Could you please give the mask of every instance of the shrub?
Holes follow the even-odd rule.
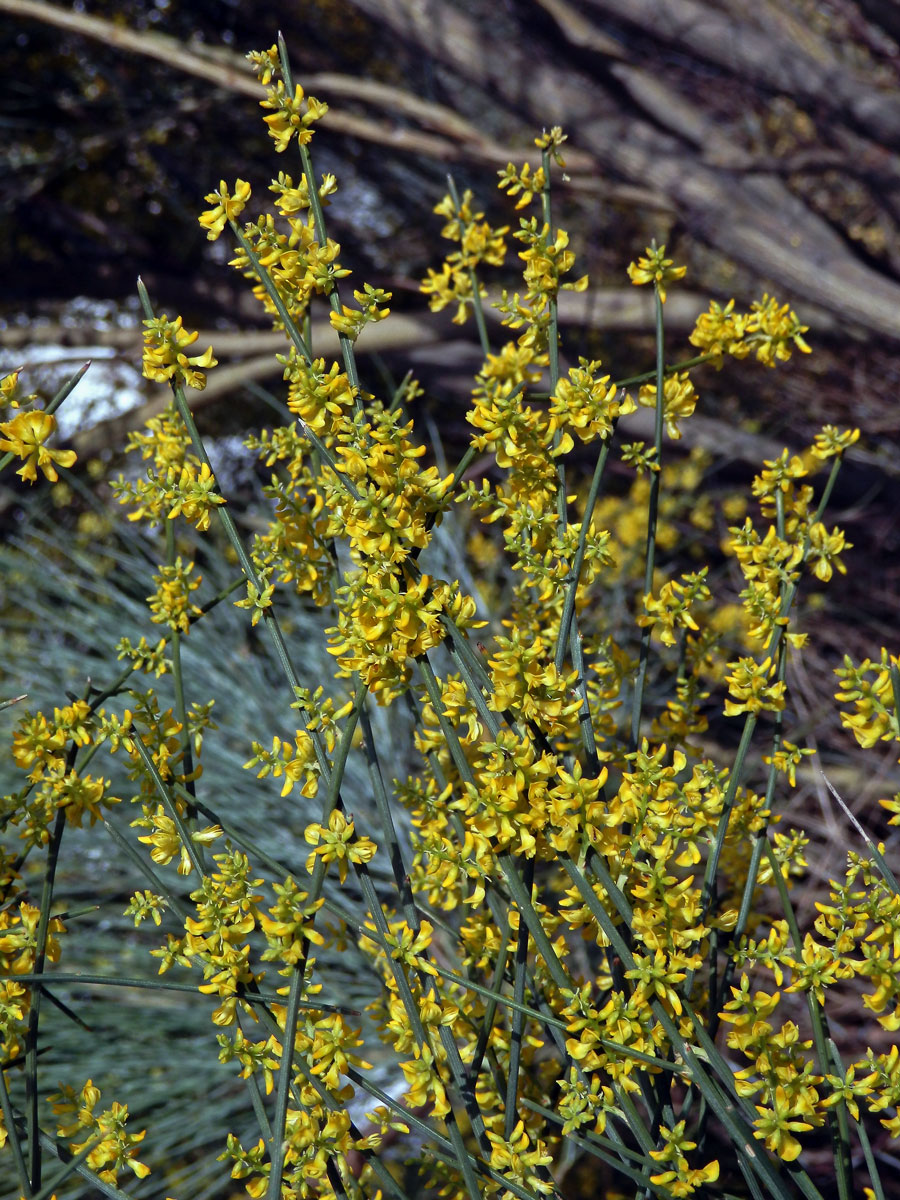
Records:
[[[222,182],[199,220],[213,239],[229,228],[238,247],[234,261],[285,338],[286,422],[249,440],[271,474],[267,528],[245,541],[184,398],[216,363],[176,317],[156,316],[144,286],[144,375],[170,385],[174,404],[129,443],[146,467],[114,484],[130,522],[165,531],[148,614],[165,636],[120,639],[114,652],[126,665],[60,706],[22,715],[11,755],[26,782],[5,800],[2,923],[3,1132],[23,1196],[45,1195],[77,1173],[102,1195],[141,1194],[162,1112],[134,1133],[125,1103],[102,1098],[96,1069],[72,1083],[48,1083],[43,1059],[48,1004],[63,987],[142,987],[150,1003],[170,987],[178,1019],[211,1018],[220,1061],[247,1085],[244,1110],[200,1090],[201,1124],[216,1127],[224,1169],[254,1197],[562,1195],[573,1160],[593,1163],[605,1187],[663,1197],[708,1193],[779,1197],[868,1188],[884,1196],[870,1132],[899,1136],[900,1060],[896,1048],[846,1062],[828,1014],[830,997],[850,992],[887,1032],[900,1028],[900,892],[884,854],[867,836],[820,901],[812,928],[799,928],[790,890],[804,870],[804,835],[775,826],[807,749],[790,740],[786,663],[806,645],[795,607],[801,581],[843,571],[844,535],[822,520],[844,454],[859,433],[826,427],[806,453],[767,461],[751,487],[760,514],[732,527],[723,553],[744,581],[737,605],[709,565],[679,571],[677,515],[698,504],[699,463],[664,454],[695,408],[694,366],[753,356],[768,368],[806,346],[796,314],[767,296],[745,313],[713,303],[691,334],[695,357],[669,366],[664,355],[665,294],[685,273],[654,244],[628,268],[632,282],[655,291],[656,368],[622,386],[595,361],[559,365],[558,291],[587,286],[551,210],[551,168],[563,165],[561,130],[539,136],[540,166],[508,164],[499,184],[516,202],[523,288],[496,303],[511,340],[490,345],[483,270],[506,262],[509,237],[453,187],[437,207],[453,249],[422,285],[432,308],[475,320],[485,360],[472,389],[470,448],[452,473],[442,473],[414,434],[415,383],[408,379],[390,397],[367,394],[358,375],[353,345],[367,324],[387,318],[390,294],[365,284],[344,304],[339,248],[326,234],[325,211],[335,178],[316,179],[308,147],[325,106],[294,85],[283,48],[250,55],[265,90],[266,123],[280,153],[297,146],[303,174],[273,180],[274,212],[241,224],[251,188]],[[282,692],[264,695],[279,731],[244,729],[246,769],[281,788],[280,807],[261,783],[237,820],[205,760],[211,697],[190,694],[189,649],[202,636],[223,662],[233,653],[234,620],[215,624],[235,586],[226,571],[239,569],[240,607],[271,641]],[[144,875],[124,910],[139,934],[115,943],[129,971],[66,972],[56,967],[79,912],[58,909],[67,857],[104,830],[111,835],[102,856],[119,855]],[[899,659],[882,650],[880,659],[839,668],[842,719],[862,746],[898,738]],[[58,396],[46,409],[26,408],[1,425],[0,448],[30,482],[71,467],[71,455],[49,447]],[[156,1090],[185,1106],[176,1033],[160,1018]],[[309,344],[309,304],[325,296],[341,349],[338,363],[314,355]],[[226,1195],[224,1178],[198,1186],[187,1153],[155,1163],[162,1187]],[[435,546],[440,525],[456,525],[479,584],[466,590]],[[654,441],[617,446],[617,426],[638,402],[655,411]],[[704,749],[703,733],[725,717],[739,720],[738,748],[727,762]],[[609,490],[607,467],[616,453],[635,476],[627,495]],[[587,446],[597,465],[583,488],[566,460]],[[359,1012],[339,983],[349,954],[358,968]],[[155,925],[150,951],[159,978],[130,967]],[[317,636],[334,662],[329,679],[306,644]],[[133,791],[130,830],[122,829],[119,791]],[[99,1052],[102,1030],[85,1030],[84,1056]],[[303,852],[285,830],[304,812]],[[829,468],[818,496],[810,479]],[[375,1060],[394,1086],[376,1083]],[[900,822],[898,796],[883,805]]]

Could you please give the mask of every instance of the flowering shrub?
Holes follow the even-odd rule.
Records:
[[[260,1135],[249,1142],[222,1128],[222,1160],[251,1197],[404,1196],[406,1184],[383,1150],[398,1133],[427,1188],[446,1198],[557,1196],[573,1154],[596,1158],[608,1177],[662,1198],[718,1191],[768,1197],[821,1196],[808,1147],[826,1129],[839,1195],[883,1194],[870,1135],[900,1137],[900,1053],[875,1051],[845,1063],[829,1021],[829,993],[853,983],[864,1011],[889,1033],[900,1028],[900,890],[880,845],[849,855],[846,875],[823,894],[812,929],[799,928],[789,890],[804,866],[802,833],[776,830],[777,811],[808,749],[788,740],[786,663],[808,637],[796,624],[795,598],[806,576],[828,581],[850,545],[823,517],[843,455],[859,432],[826,427],[806,453],[765,462],[751,489],[759,512],[732,527],[725,550],[743,579],[739,607],[726,605],[705,566],[676,577],[661,556],[674,547],[674,515],[696,500],[697,461],[667,462],[664,439],[678,439],[697,402],[689,365],[665,363],[665,295],[686,273],[653,244],[628,269],[633,283],[655,291],[658,365],[627,392],[598,361],[559,362],[558,292],[587,286],[551,209],[551,173],[566,140],[557,127],[536,139],[541,165],[507,165],[499,186],[517,200],[518,230],[490,225],[470,194],[452,191],[436,206],[453,249],[422,285],[432,308],[475,320],[484,354],[468,410],[471,448],[449,475],[428,464],[412,415],[416,384],[379,398],[362,389],[353,346],[367,324],[388,317],[390,294],[366,284],[344,303],[338,245],[327,237],[324,209],[338,182],[314,175],[309,146],[326,107],[293,83],[285,56],[275,48],[252,56],[277,153],[299,148],[300,181],[282,171],[272,185],[275,211],[238,223],[253,199],[247,182],[221,183],[199,220],[212,240],[231,230],[238,268],[288,343],[282,361],[290,422],[248,441],[271,472],[272,521],[245,544],[185,402],[184,387],[202,388],[214,353],[187,354],[197,335],[153,311],[145,289],[145,376],[172,386],[173,406],[129,442],[146,474],[114,485],[130,520],[165,527],[166,554],[146,603],[163,640],[119,643],[120,676],[62,708],[22,715],[11,748],[23,788],[3,801],[5,828],[19,840],[3,851],[0,932],[3,1129],[26,1197],[42,1189],[42,1159],[56,1154],[108,1196],[147,1174],[154,1131],[129,1132],[124,1103],[100,1111],[98,1086],[45,1085],[39,1059],[41,998],[65,947],[66,919],[53,912],[53,886],[69,827],[99,822],[121,801],[92,760],[123,759],[135,784],[132,849],[151,885],[132,895],[128,916],[160,926],[157,973],[189,967],[200,995],[211,998],[220,1056],[246,1083]],[[305,832],[308,851],[283,871],[219,817],[202,781],[209,704],[187,702],[180,663],[183,641],[213,605],[201,606],[202,569],[177,551],[176,524],[191,524],[215,554],[214,518],[241,570],[246,594],[236,602],[271,636],[284,674],[283,731],[270,745],[247,733],[246,767],[321,805]],[[754,357],[767,368],[808,347],[794,312],[767,296],[745,313],[714,304],[696,321],[693,364]],[[843,720],[862,746],[899,738],[900,660],[883,649],[880,660],[838,668]],[[312,691],[278,611],[287,594],[326,611],[334,680]],[[430,563],[438,523],[465,509],[473,558],[483,563],[490,611]],[[32,408],[0,426],[24,480],[71,466],[71,454],[47,448],[53,413]],[[365,1022],[330,992],[324,953],[355,941],[379,978]],[[482,270],[504,264],[513,241],[523,266],[523,289],[497,302],[509,340],[488,341]],[[373,735],[372,705],[411,713],[413,773],[391,780],[396,753]],[[327,300],[342,352],[338,363],[311,354],[305,318],[318,296]],[[733,761],[714,761],[699,743],[714,707],[743,724]],[[341,790],[348,760],[365,755],[375,803],[371,820],[350,813]],[[654,440],[616,448],[617,423],[640,403],[655,410]],[[629,496],[603,495],[607,464],[616,452],[635,472]],[[633,599],[633,636],[622,635],[603,598],[613,586]],[[587,490],[573,484],[567,459],[575,446],[593,448],[597,463]],[[369,1056],[389,1056],[403,1085],[393,1096],[372,1082]],[[47,858],[39,904],[22,890],[23,860]],[[352,887],[343,906],[322,907],[328,876]],[[369,1097],[368,1127],[361,1128],[347,1107],[353,1095]],[[747,783],[752,755],[767,768],[761,793]],[[378,858],[394,885],[390,896],[372,880]],[[900,825],[900,796],[883,802]],[[486,454],[488,474],[469,471]]]

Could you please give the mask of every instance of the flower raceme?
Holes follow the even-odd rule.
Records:
[[[86,1164],[105,1183],[114,1184],[120,1171],[126,1166],[140,1180],[150,1174],[150,1168],[136,1158],[137,1148],[146,1136],[146,1131],[135,1133],[125,1132],[129,1108],[115,1101],[107,1110],[95,1112],[102,1092],[89,1079],[77,1094],[71,1086],[63,1085],[58,1093],[49,1098],[58,1121],[58,1136],[69,1140],[75,1154],[92,1146],[86,1157]]]
[[[179,382],[200,391],[206,386],[206,379],[203,370],[217,365],[211,345],[202,355],[189,356],[184,352],[197,341],[199,333],[185,331],[180,315],[172,321],[164,316],[145,320],[143,367],[143,377],[159,382]]]
[[[501,267],[505,261],[507,250],[505,236],[509,230],[508,226],[494,228],[484,220],[484,213],[472,209],[473,193],[467,189],[458,203],[449,193],[433,210],[447,219],[440,236],[459,244],[460,249],[447,255],[440,270],[429,269],[427,277],[421,284],[421,290],[428,298],[431,311],[438,312],[451,305],[456,305],[456,311],[452,319],[455,324],[463,324],[476,304],[487,300],[488,293],[483,284],[477,282],[476,269],[483,263]]]
[[[235,184],[234,195],[230,193],[225,180],[220,181],[219,189],[205,196],[207,202],[215,206],[211,209],[203,212],[199,218],[199,222],[207,231],[207,240],[216,240],[228,222],[236,221],[245,207],[251,196],[251,185],[244,180],[238,179]]]
[[[629,264],[628,274],[633,284],[637,286],[653,284],[659,295],[661,302],[665,303],[667,296],[667,289],[670,284],[683,278],[687,270],[686,266],[675,266],[672,259],[665,257],[665,244],[657,247],[654,242],[637,261]]]
[[[269,89],[266,99],[260,102],[261,106],[273,110],[264,120],[275,143],[276,152],[282,153],[287,149],[291,139],[295,137],[300,145],[308,145],[313,135],[312,125],[327,113],[328,105],[311,96],[306,97],[303,87],[297,84],[292,95],[288,93],[282,80],[278,80],[274,88]]]
[[[669,462],[653,448],[614,446],[618,421],[636,406],[596,358],[558,367],[556,306],[562,287],[584,287],[568,235],[549,221],[551,168],[565,139],[557,128],[537,139],[541,166],[508,164],[499,184],[516,202],[523,288],[499,299],[505,341],[484,345],[467,419],[482,470],[439,472],[416,435],[414,382],[382,401],[363,390],[352,346],[366,323],[387,317],[388,293],[364,284],[346,306],[336,290],[347,274],[322,219],[334,177],[315,178],[308,147],[325,106],[285,80],[275,48],[253,56],[276,149],[299,145],[303,174],[273,179],[274,211],[238,227],[251,192],[244,180],[211,192],[200,223],[212,240],[230,227],[239,244],[233,262],[288,343],[280,360],[290,421],[248,439],[268,473],[272,518],[245,551],[248,621],[276,628],[292,602],[321,608],[334,677],[313,693],[290,681],[283,737],[248,732],[247,769],[276,782],[288,824],[300,800],[317,802],[317,820],[303,816],[305,888],[211,810],[199,756],[210,705],[167,706],[137,676],[152,671],[179,689],[179,636],[208,615],[193,600],[200,578],[180,544],[156,575],[147,617],[168,639],[118,643],[131,690],[125,715],[83,702],[21,719],[12,751],[28,790],[7,803],[9,822],[32,852],[48,843],[56,816],[93,822],[114,799],[82,762],[100,751],[123,755],[142,814],[132,823],[159,885],[134,893],[127,915],[162,926],[158,970],[190,969],[212,1008],[220,1059],[250,1083],[268,1129],[256,1145],[229,1135],[223,1158],[249,1193],[318,1198],[390,1190],[390,1173],[370,1170],[378,1139],[415,1109],[416,1135],[439,1146],[423,1184],[452,1200],[484,1195],[549,1195],[570,1133],[661,1195],[688,1197],[720,1178],[720,1162],[699,1151],[697,1105],[683,1096],[738,1094],[755,1193],[804,1152],[804,1136],[843,1110],[874,1113],[895,1134],[900,1057],[874,1050],[849,1067],[817,1062],[811,1037],[790,1018],[798,992],[823,1014],[836,988],[853,982],[885,1031],[900,1027],[896,897],[872,863],[857,856],[800,939],[759,900],[804,870],[804,835],[768,829],[808,750],[781,735],[790,715],[784,649],[803,650],[792,601],[804,571],[827,583],[849,545],[816,512],[811,474],[819,463],[837,464],[856,434],[827,427],[809,452],[767,461],[752,487],[759,515],[735,508],[725,552],[745,584],[738,604],[716,606],[717,581],[707,569],[673,570],[679,527],[714,529],[718,514],[697,499],[704,461]],[[129,442],[148,468],[145,478],[116,485],[131,519],[204,534],[223,499],[210,468],[191,451],[185,418],[170,409]],[[431,307],[477,318],[489,295],[480,274],[506,265],[508,226],[489,223],[469,191],[437,205],[451,251],[422,285]],[[755,356],[767,366],[806,346],[794,313],[767,297],[745,314],[716,304],[698,319],[691,343],[711,362]],[[14,979],[34,969],[39,912],[23,900],[0,909],[1,1016],[7,1059],[24,1053],[31,991]],[[102,1113],[91,1081],[56,1095],[59,1134],[79,1147],[101,1134],[97,1171],[140,1170],[123,1108]],[[840,668],[845,723],[864,744],[896,738],[897,661],[884,650],[881,661]],[[165,384],[202,387],[213,355],[189,353],[198,337],[164,316],[146,322],[145,374]],[[715,713],[779,729],[762,760],[771,776],[759,791],[709,750],[704,737]],[[434,533],[463,504],[485,577],[481,597],[439,574]],[[332,1005],[328,965],[351,944],[370,962],[376,982],[362,1031]],[[354,1087],[364,1088],[376,1035],[396,1069],[404,1095],[371,1115],[378,1133],[363,1138],[347,1114]],[[688,369],[676,368],[635,394],[638,404],[659,403],[667,436],[676,440],[698,401]],[[384,839],[369,835],[363,806],[348,815],[344,761],[362,751],[382,808]],[[401,701],[412,733],[407,753],[393,744],[400,780],[371,731],[368,705]],[[634,283],[654,286],[661,302],[686,272],[654,244],[628,270]],[[342,361],[309,355],[302,327],[312,302],[328,300]],[[625,729],[642,652],[655,674],[655,710]],[[567,460],[576,446],[598,451],[598,484],[589,497]],[[624,496],[598,486],[608,453],[635,479]],[[647,505],[655,493],[656,570],[646,570]],[[736,1072],[710,1047],[720,1021]],[[409,844],[395,853],[404,825],[391,826],[400,805],[408,811]],[[63,925],[50,920],[45,951],[53,962]]]

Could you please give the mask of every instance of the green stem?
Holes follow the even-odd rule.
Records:
[[[555,663],[557,671],[562,671],[566,646],[569,641],[575,607],[578,584],[586,553],[586,544],[593,514],[597,501],[615,430],[615,423],[613,429],[603,440],[597,462],[595,466],[587,499],[574,561],[568,583],[555,653]]]
[[[307,192],[314,221],[318,245],[324,248],[327,243],[327,233],[325,220],[308,146],[301,143],[299,147],[300,158],[307,183]],[[360,387],[353,342],[345,333],[339,333],[340,344],[346,373],[354,392],[356,410],[361,413]],[[279,34],[278,43],[281,68],[287,93],[292,95],[295,90],[286,46],[283,37]],[[338,280],[332,280],[328,295],[330,306],[335,313],[340,314],[342,310]]]
[[[285,1133],[291,1084],[293,1076],[293,1060],[297,1026],[299,1019],[304,978],[304,968],[296,966],[292,972],[285,1015],[285,1026],[282,1039],[282,1051],[276,1095],[275,1110],[272,1121],[272,1135],[270,1143],[270,1172],[267,1191],[267,1200],[276,1200],[281,1196],[284,1167]]]
[[[851,1200],[853,1193],[850,1162],[848,1117],[846,1101],[842,1099],[838,1104],[837,1121],[831,1113],[828,1122],[831,1127],[833,1156],[839,1200]],[[823,998],[816,996],[814,988],[809,988],[806,997],[819,1072],[824,1075],[836,1066],[829,1051]],[[767,841],[765,849],[794,947],[794,954],[802,959],[803,941],[780,864],[777,860],[771,846]]]
[[[2,1112],[5,1129],[8,1135],[20,1187],[24,1200],[30,1200],[32,1193],[28,1170],[23,1153],[19,1130],[16,1124],[12,1104],[7,1085],[5,1070],[0,1066],[0,1112]]]
[[[205,864],[192,839],[190,827],[181,814],[175,799],[167,787],[142,739],[139,731],[135,729],[132,734],[131,741],[143,764],[167,813],[173,820],[191,865],[201,880],[206,873]]]
[[[662,373],[666,377],[715,360],[721,356],[717,353],[708,353],[687,359],[671,365],[663,366]],[[659,375],[659,360],[653,370],[615,381],[611,386],[620,389],[657,380]]]
[[[664,357],[663,304],[658,283],[654,288],[656,319],[656,403],[654,441],[655,450],[648,503],[648,520],[643,594],[640,601],[643,606],[643,597],[653,592],[653,585],[661,479],[665,376]],[[652,626],[648,625],[642,628],[638,669],[634,687],[629,750],[633,753],[637,751],[639,745],[645,684],[648,666]]]
[[[170,628],[170,639],[175,715],[181,727],[183,743],[183,774],[188,792],[193,796],[196,789],[192,777],[193,773],[192,748],[188,727],[181,656],[181,630],[174,623]],[[166,560],[169,567],[174,567],[176,560],[174,521],[166,519],[165,526]],[[195,815],[191,805],[188,810],[188,815],[192,820]]]
[[[525,1025],[525,1019],[520,1008],[513,1011],[511,1023],[509,1061],[504,1119],[504,1138],[509,1142],[515,1126],[517,1115],[517,1099],[521,1061],[522,1041]],[[527,926],[521,921],[516,945],[514,963],[513,998],[519,1005],[523,1005],[525,994],[525,977],[529,937]],[[534,859],[526,863],[524,873],[524,884],[530,894],[534,895]]]
[[[31,1187],[35,1190],[40,1190],[42,1166],[40,1130],[38,1115],[37,1059],[39,1051],[38,1042],[42,989],[37,986],[32,997],[26,1040],[25,1072],[26,1092],[26,1120],[29,1150],[29,1172]],[[54,886],[61,844],[66,824],[65,810],[61,808],[57,811],[48,846],[47,863],[42,888],[39,919],[35,939],[34,975],[43,975],[45,963]],[[74,747],[69,752],[67,765],[71,770]]]

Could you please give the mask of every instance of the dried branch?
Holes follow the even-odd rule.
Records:
[[[388,24],[406,43],[438,59],[474,86],[491,89],[533,126],[560,120],[576,142],[597,157],[605,173],[668,197],[692,234],[742,265],[783,295],[801,297],[829,311],[848,325],[900,340],[900,286],[857,258],[844,240],[776,175],[744,178],[711,167],[704,157],[713,140],[721,153],[730,148],[731,131],[717,129],[710,117],[648,72],[618,64],[611,68],[651,120],[635,114],[603,85],[600,74],[567,62],[559,63],[525,41],[497,45],[488,24],[453,5],[440,2],[423,5],[416,0],[352,0],[356,7]],[[712,55],[715,49],[713,31],[722,37],[726,15],[696,3],[648,0],[592,0],[593,8],[641,24],[643,33]],[[792,67],[773,54],[771,37],[765,42],[778,65],[777,81],[787,88],[801,75],[810,94],[828,88],[831,72],[815,61],[815,44],[807,44],[801,66]],[[880,115],[874,120],[873,137],[898,95],[869,88],[867,95]],[[763,50],[763,43],[751,38],[753,50],[734,51],[736,67]],[[863,99],[854,92],[858,118],[865,116]],[[847,95],[851,84],[844,81],[838,95]]]

